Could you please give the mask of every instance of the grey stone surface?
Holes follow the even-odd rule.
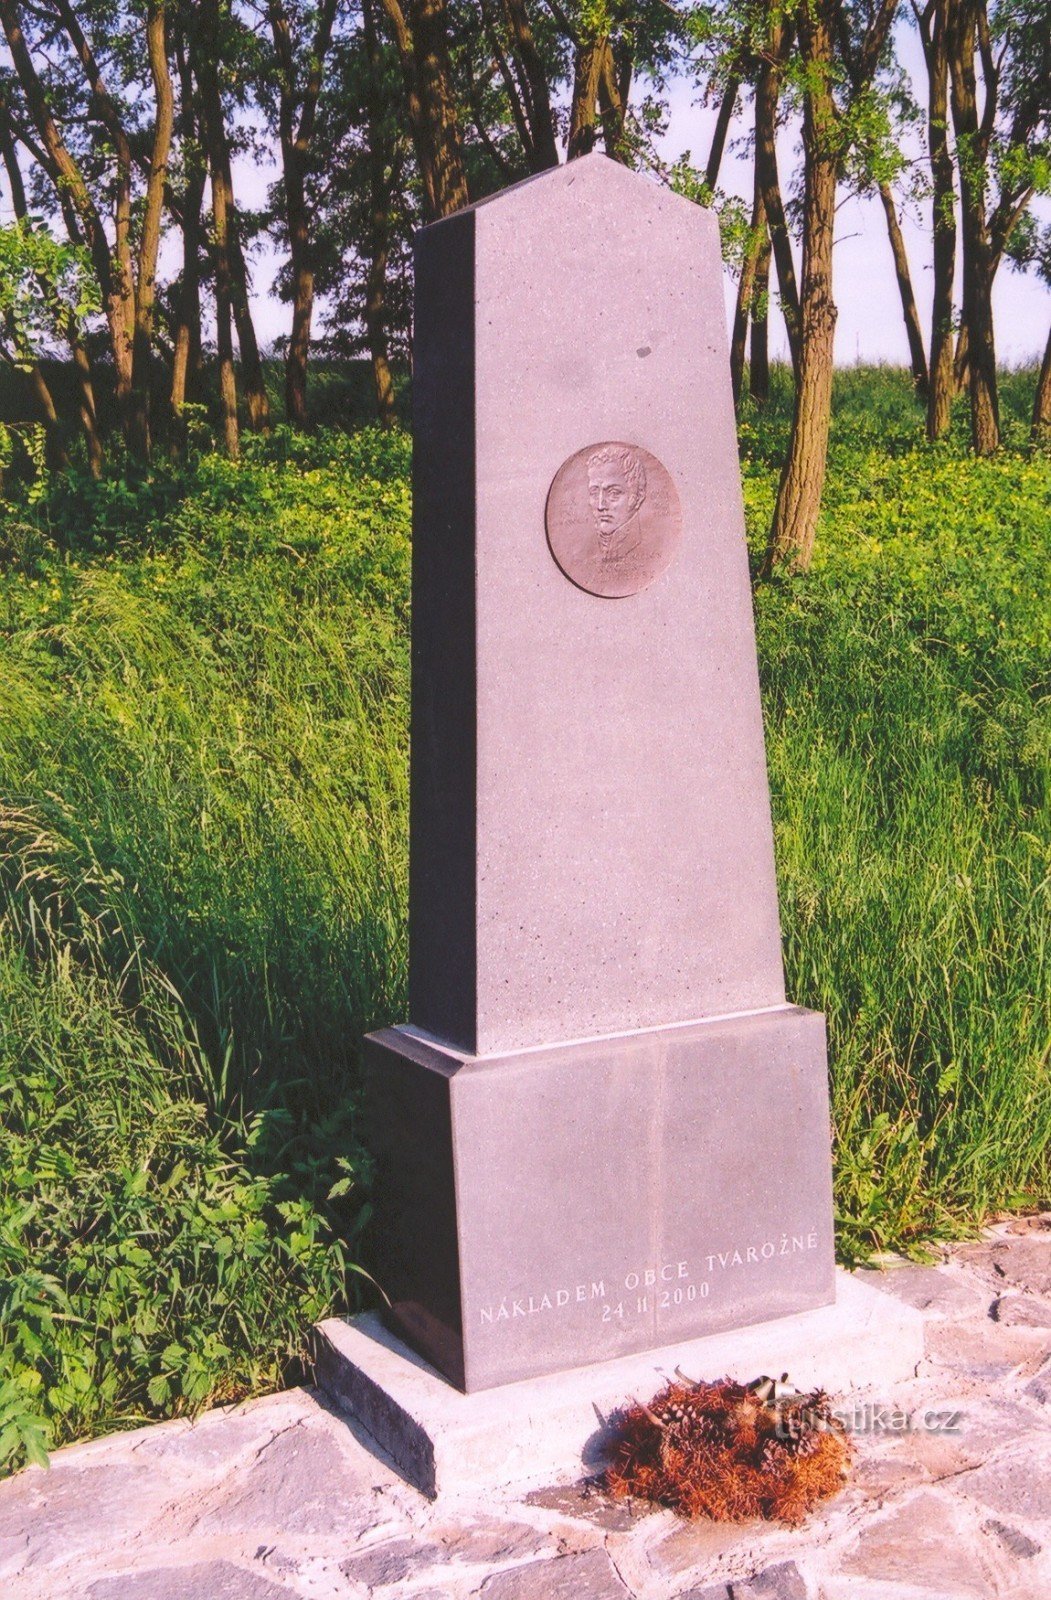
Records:
[[[833,1294],[831,1178],[823,1021],[816,1014],[787,1007],[734,1018],[480,1060],[455,1058],[399,1028],[370,1038],[370,1070],[377,1094],[395,1093],[397,1113],[372,1139],[382,1177],[379,1208],[387,1218],[383,1280],[398,1327],[447,1376],[470,1392],[828,1304]],[[436,1282],[435,1215],[442,1235],[455,1211],[456,1246],[446,1261],[446,1288]]]
[[[932,1492],[922,1491],[893,1511],[862,1528],[856,1549],[846,1555],[842,1565],[844,1572],[884,1583],[900,1583],[951,1600],[992,1597],[997,1593],[978,1556],[968,1549],[962,1538],[963,1529],[951,1506]]]
[[[99,1526],[105,1526],[114,1540],[124,1540],[150,1526],[161,1514],[166,1498],[165,1485],[146,1482],[131,1461],[100,1463],[94,1470],[78,1463],[60,1464],[47,1471],[35,1468],[0,1484],[0,1539],[9,1547],[5,1564],[16,1569],[51,1565],[58,1551],[68,1555],[97,1544]],[[85,1517],[85,1506],[90,1504],[94,1515]]]
[[[594,1550],[549,1561],[529,1563],[489,1576],[476,1591],[485,1600],[626,1600],[629,1592],[619,1578],[604,1551]]]
[[[225,1559],[180,1567],[168,1567],[104,1578],[90,1585],[85,1592],[85,1600],[287,1600],[288,1589]]]
[[[938,1322],[927,1324],[925,1345],[928,1356],[941,1367],[951,1367],[978,1380],[991,1381],[1006,1377],[1039,1351],[1044,1337],[1042,1330],[1023,1327],[999,1327],[987,1317],[980,1322]]]
[[[465,1526],[460,1525],[436,1526],[431,1532],[441,1541],[447,1558],[468,1565],[498,1565],[537,1554],[547,1542],[543,1533],[527,1523],[492,1521]]]
[[[839,1271],[835,1304],[757,1325],[495,1389],[461,1395],[394,1336],[374,1313],[350,1320],[332,1319],[318,1327],[315,1357],[318,1379],[337,1405],[343,1406],[415,1485],[428,1495],[452,1487],[500,1484],[529,1488],[589,1474],[604,1464],[608,1430],[601,1422],[633,1395],[655,1392],[677,1367],[698,1379],[730,1375],[747,1382],[759,1372],[790,1370],[797,1384],[845,1394],[859,1381],[892,1384],[914,1370],[922,1354],[923,1328],[920,1313]]]
[[[597,154],[537,178],[425,230],[418,236],[414,357],[414,642],[410,1008],[413,1023],[479,1054],[768,1006],[784,1000],[771,834],[736,440],[728,371],[716,217]],[[650,450],[671,473],[683,511],[682,546],[671,568],[640,594],[614,601],[582,592],[559,571],[546,542],[545,501],[558,468],[579,450],[608,439]]]
[[[748,1580],[732,1582],[731,1587],[732,1600],[808,1600],[806,1584],[795,1561],[785,1561],[769,1566]]]
[[[606,1495],[593,1489],[585,1482],[561,1485],[529,1492],[524,1498],[527,1505],[563,1513],[568,1516],[583,1520],[607,1531],[623,1532],[633,1527],[638,1520],[649,1513],[649,1508],[622,1501],[614,1501]]]
[[[360,1461],[351,1460],[330,1436],[309,1432],[298,1425],[278,1435],[262,1449],[250,1467],[216,1489],[193,1518],[192,1531],[198,1534],[261,1530],[281,1534],[335,1533],[347,1529],[352,1517],[360,1521],[363,1499],[367,1510],[372,1476]]]
[[[1051,1453],[1044,1448],[1015,1448],[1008,1454],[1001,1454],[961,1478],[959,1486],[963,1494],[999,1512],[1026,1519],[1051,1520]]]
[[[1040,1543],[1018,1529],[995,1519],[991,1519],[983,1524],[984,1531],[992,1534],[1010,1554],[1025,1560],[1031,1559],[1040,1553],[1042,1548]]]
[[[1051,1232],[1042,1230],[997,1239],[991,1243],[966,1247],[960,1251],[959,1259],[977,1272],[983,1279],[997,1288],[1008,1287],[1026,1290],[1041,1296],[1051,1295]]]
[[[922,1311],[930,1317],[955,1317],[961,1314],[976,1313],[989,1307],[990,1294],[970,1281],[932,1267],[899,1264],[883,1270],[862,1269],[857,1276]]]
[[[342,1562],[340,1569],[345,1576],[372,1589],[394,1585],[414,1576],[443,1559],[443,1552],[440,1546],[415,1539],[401,1539],[379,1545]]]
[[[1043,1405],[1051,1405],[1051,1357],[1040,1368],[1034,1377],[1026,1384],[1023,1392],[1029,1398],[1035,1400]]]
[[[994,1303],[990,1313],[994,1320],[1006,1326],[1032,1327],[1044,1329],[1051,1328],[1051,1304],[1029,1295],[1009,1294],[998,1298]]]

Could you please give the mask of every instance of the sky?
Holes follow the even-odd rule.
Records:
[[[878,362],[908,365],[908,348],[884,215],[878,195],[842,200],[838,216],[833,288],[838,309],[835,350],[837,363]],[[1005,261],[994,280],[994,307],[998,360],[1006,366],[1018,365],[1042,357],[1051,318],[1051,293],[1033,274],[1019,274]],[[696,86],[683,80],[672,86],[668,132],[661,142],[660,153],[670,164],[688,149],[699,168],[706,163],[716,111],[698,106]],[[931,288],[929,209],[924,216],[914,209],[900,217],[911,264],[913,284],[925,332],[929,327]],[[272,254],[259,254],[254,262],[253,285],[258,334],[264,344],[289,331],[290,309],[267,293],[276,267]],[[242,163],[234,175],[238,200],[247,207],[262,203],[274,173],[256,160]],[[726,151],[719,185],[752,203],[752,171],[749,155]],[[915,27],[903,23],[898,30],[899,57],[911,76],[920,102],[925,94],[922,53]],[[779,155],[783,187],[796,163],[798,134],[789,128],[780,138]],[[787,358],[788,347],[779,313],[771,318],[771,356]],[[732,322],[736,286],[728,272],[725,285],[728,327]],[[745,133],[745,122],[739,118],[731,131],[731,141]],[[1042,201],[1039,215],[1051,222],[1051,206]]]

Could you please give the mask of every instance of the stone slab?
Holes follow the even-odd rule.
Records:
[[[824,1020],[816,1013],[783,1006],[746,1015],[487,1058],[458,1056],[407,1028],[385,1030],[367,1040],[369,1143],[376,1160],[375,1205],[381,1260],[376,1277],[390,1301],[393,1326],[455,1384],[474,1391],[820,1306],[832,1299],[834,1255]]]
[[[759,1374],[788,1372],[800,1387],[822,1387],[837,1397],[863,1386],[884,1391],[912,1374],[922,1357],[922,1313],[838,1270],[835,1304],[757,1326],[464,1396],[389,1331],[376,1313],[322,1322],[314,1333],[317,1380],[324,1391],[395,1464],[407,1479],[429,1496],[480,1488],[524,1488],[573,1481],[599,1470],[604,1461],[608,1415],[633,1397],[648,1398],[679,1368],[693,1378],[751,1380]]]
[[[411,1023],[478,1055],[779,1004],[784,1000],[772,838],[737,445],[730,385],[717,217],[598,153],[542,174],[420,231],[416,243],[413,395],[414,477],[409,1013]],[[659,464],[681,508],[682,534],[670,565],[641,591],[617,599],[586,591],[561,570],[550,546],[545,513],[554,482],[573,457],[588,459],[611,442]],[[641,512],[643,524],[658,502],[656,467]],[[576,500],[583,526],[591,521],[586,482]]]

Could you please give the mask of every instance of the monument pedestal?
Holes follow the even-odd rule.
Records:
[[[368,1039],[369,1147],[377,1157],[374,1270],[399,1335],[473,1402],[478,1392],[825,1306],[833,1299],[832,1185],[823,1019],[786,1003],[768,786],[716,216],[595,153],[535,177],[420,231],[415,250],[412,644],[408,1023]]]
[[[386,1328],[377,1314],[324,1321],[315,1332],[316,1376],[321,1388],[361,1431],[365,1444],[379,1447],[409,1481],[428,1496],[475,1489],[532,1488],[577,1481],[606,1465],[609,1415],[632,1398],[648,1399],[681,1369],[688,1377],[749,1382],[760,1375],[787,1372],[801,1389],[823,1388],[838,1400],[861,1388],[879,1396],[912,1373],[923,1355],[923,1314],[892,1296],[836,1270],[834,1304],[754,1326],[474,1394],[461,1395]]]
[[[834,1299],[830,1144],[823,1017],[785,1004],[742,1015],[483,1057],[468,1056],[406,1027],[384,1030],[367,1040],[370,1145],[377,1159],[376,1204],[392,1326],[458,1387],[471,1392],[822,1306]]]

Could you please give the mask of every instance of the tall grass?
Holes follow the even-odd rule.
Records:
[[[138,478],[58,479],[35,502],[0,506],[0,1465],[83,1433],[272,1386],[293,1367],[310,1320],[354,1300],[367,1208],[368,1159],[357,1138],[357,1051],[364,1030],[405,1014],[408,559],[408,440],[367,431],[255,442],[237,466],[211,455]],[[840,1247],[847,1258],[970,1226],[991,1208],[1047,1196],[1050,1135],[1048,959],[1049,751],[1048,463],[1023,442],[1029,378],[1007,381],[1008,448],[993,462],[974,462],[961,435],[931,449],[903,375],[879,371],[841,374],[825,511],[814,571],[804,579],[759,584],[755,592],[790,992],[830,1016]],[[741,419],[742,460],[751,535],[760,549],[790,414],[787,387],[777,373],[770,407]]]
[[[357,1059],[362,1032],[404,1009],[407,539],[406,443],[362,436],[286,451],[287,440],[236,468],[216,457],[139,482],[59,483],[35,515],[10,509],[4,530],[9,555],[0,594],[0,1462],[83,1431],[273,1385],[300,1351],[309,1322],[354,1298],[345,1255],[360,1226],[367,1160],[356,1139]]]
[[[995,1207],[1048,1196],[1051,1173],[1051,818],[1047,807],[1051,747],[1051,600],[1046,577],[1051,538],[1051,463],[1024,443],[1032,374],[1011,374],[1004,383],[1009,447],[995,461],[976,462],[963,445],[964,416],[948,444],[926,447],[904,374],[883,370],[840,374],[828,487],[814,571],[805,580],[758,585],[756,601],[789,984],[794,997],[827,1012],[830,1026],[840,1250],[848,1259],[966,1227]],[[787,387],[781,384],[768,417],[744,419],[745,484],[756,551],[761,545],[774,482],[770,442],[787,423]]]

